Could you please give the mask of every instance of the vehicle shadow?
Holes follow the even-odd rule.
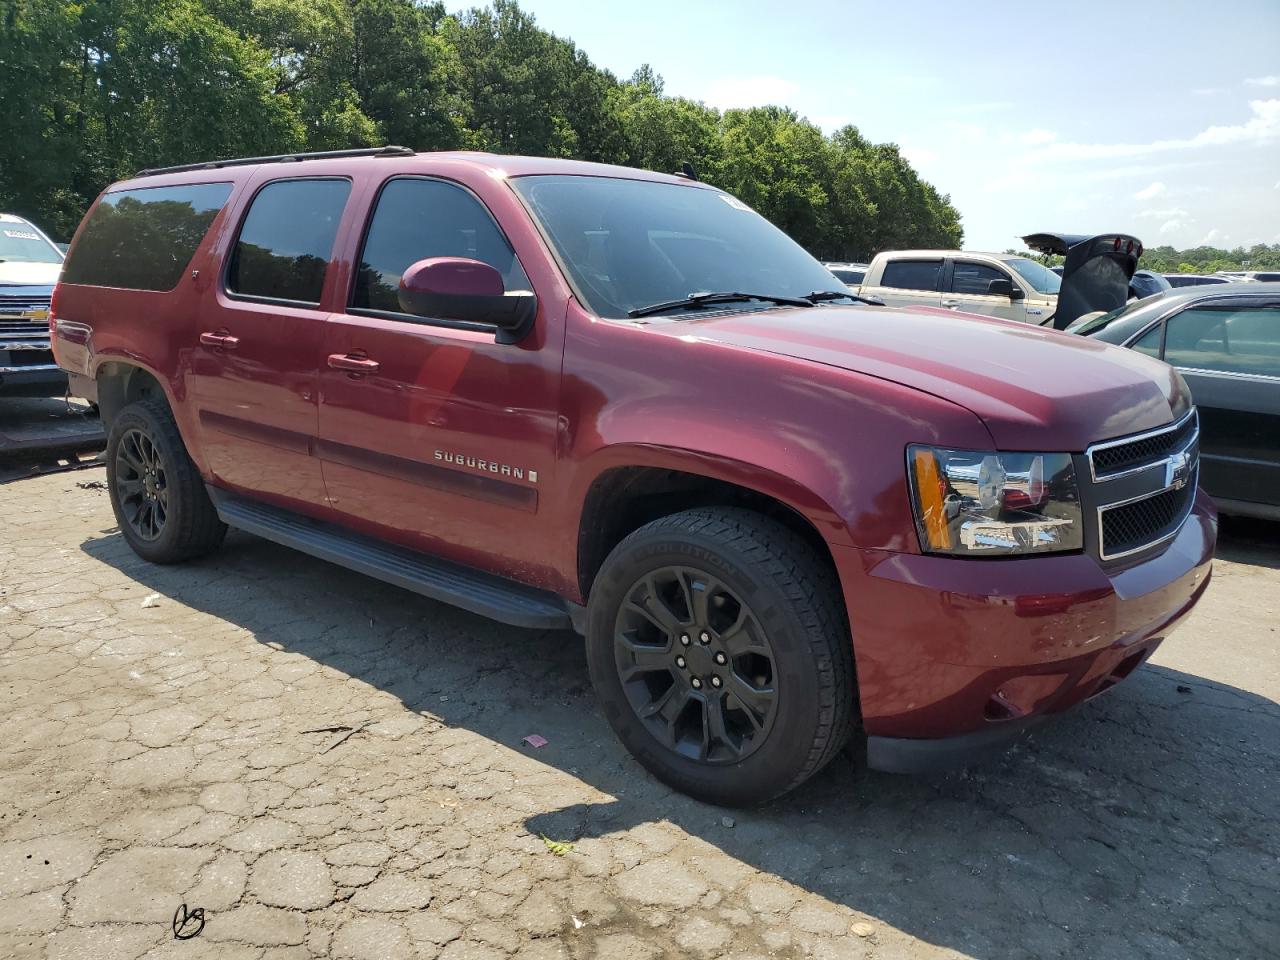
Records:
[[[872,774],[843,758],[793,794],[755,811],[728,811],[695,802],[656,783],[622,750],[593,702],[581,639],[572,633],[506,628],[233,531],[221,553],[196,564],[162,568],[138,560],[115,530],[84,542],[84,552],[173,600],[249,630],[260,643],[300,654],[396,696],[406,708],[520,751],[522,736],[537,732],[551,742],[528,755],[588,784],[610,799],[535,812],[524,822],[529,832],[571,842],[612,836],[639,825],[664,821],[751,867],[936,946],[979,958],[1265,956],[1280,936],[1280,831],[1276,830],[1280,776],[1280,705],[1251,692],[1151,664],[1105,696],[1041,728],[1004,757],[979,768],[929,779]],[[1271,566],[1280,555],[1280,538],[1268,553]]]
[[[1216,556],[1224,560],[1276,569],[1280,569],[1280,522],[1233,516],[1221,516]]]

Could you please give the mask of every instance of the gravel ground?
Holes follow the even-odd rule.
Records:
[[[1253,523],[1228,526],[1213,584],[1193,618],[1131,679],[983,768],[930,780],[870,774],[842,761],[791,796],[764,809],[726,813],[660,787],[618,747],[594,705],[578,638],[502,627],[237,533],[203,563],[161,569],[136,559],[117,533],[95,469],[0,485],[0,799],[0,958],[412,958],[897,957],[1274,957],[1280,931],[1280,530]],[[204,930],[180,942],[170,929],[179,904],[204,909]],[[535,750],[520,741],[535,732],[550,742]]]

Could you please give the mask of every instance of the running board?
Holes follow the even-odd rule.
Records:
[[[211,487],[209,491],[221,520],[226,524],[371,577],[506,624],[534,629],[572,629],[571,617],[566,602],[553,594],[470,568],[382,542],[286,510],[231,495]]]

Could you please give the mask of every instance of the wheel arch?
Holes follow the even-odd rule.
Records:
[[[103,423],[109,429],[119,411],[129,404],[150,397],[161,397],[173,411],[174,405],[161,377],[143,365],[128,361],[108,360],[98,365],[95,374],[100,412]]]
[[[584,602],[589,598],[592,584],[609,553],[626,536],[653,520],[696,507],[717,506],[744,508],[768,517],[788,529],[810,546],[838,584],[838,574],[824,528],[834,532],[840,525],[835,513],[821,499],[792,480],[743,465],[742,471],[734,471],[727,462],[678,462],[667,456],[658,464],[651,458],[636,458],[635,462],[611,464],[595,474],[582,499],[578,525],[577,550],[578,587]],[[844,608],[842,591],[838,603]]]

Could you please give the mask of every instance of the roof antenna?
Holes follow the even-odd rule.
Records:
[[[688,180],[697,181],[699,180],[696,170],[690,162],[686,161],[682,163],[681,170],[675,173],[676,176],[680,176]]]

